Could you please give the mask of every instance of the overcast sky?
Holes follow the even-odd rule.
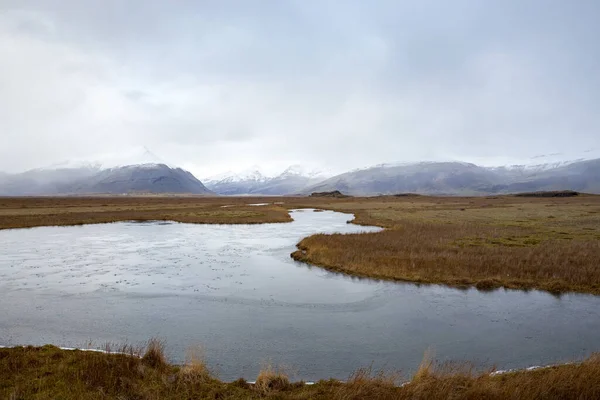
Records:
[[[94,159],[146,146],[167,162],[185,166],[200,177],[259,164],[269,173],[294,163],[342,170],[386,162],[459,159],[490,165],[525,161],[536,155],[552,153],[579,154],[600,149],[600,2],[596,0],[452,0],[376,0],[258,0],[220,1],[106,0],[0,0],[0,170],[14,172],[69,160]]]

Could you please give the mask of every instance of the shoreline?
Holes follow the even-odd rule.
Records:
[[[85,348],[57,346],[53,344],[48,343],[43,345],[22,345],[10,346],[0,345],[0,350],[28,349],[32,348],[39,349],[48,347],[57,349],[61,351],[78,352],[90,352],[108,355],[123,355],[142,359],[143,356],[141,348],[136,348],[132,347],[130,352],[118,350],[105,350],[98,348]],[[586,360],[581,361],[572,361],[548,364],[549,365],[536,365],[520,368],[500,369],[487,372],[485,368],[480,371],[482,375],[486,374],[492,377],[506,374],[523,373],[552,368],[558,368],[570,365],[579,365]],[[327,377],[323,377],[316,381],[296,381],[308,385],[313,385],[320,381],[334,379],[341,383],[348,383],[339,379]],[[407,381],[399,382],[397,386],[401,387],[412,382],[408,379]],[[175,367],[183,367],[185,364],[169,364]],[[257,381],[246,381],[250,384],[254,384]],[[235,382],[235,379],[231,381],[223,381],[227,383]],[[241,377],[237,379],[247,379]],[[435,362],[434,359],[429,361]]]
[[[438,363],[426,355],[412,378],[405,380],[398,372],[374,371],[369,367],[356,370],[347,380],[325,379],[314,382],[291,382],[283,370],[270,366],[263,368],[253,382],[242,378],[227,383],[214,377],[199,355],[190,354],[183,365],[169,364],[164,355],[164,343],[151,339],[145,349],[128,347],[116,350],[59,348],[51,345],[37,346],[0,347],[0,396],[5,395],[9,398],[79,398],[83,399],[154,398],[176,399],[183,398],[197,398],[246,399],[272,397],[280,399],[321,399],[340,398],[355,399],[370,398],[393,399],[428,398],[434,399],[455,398],[527,399],[544,397],[551,393],[556,397],[567,399],[594,398],[600,389],[600,355],[594,354],[582,361],[544,366],[537,366],[516,370],[478,372],[463,363]]]

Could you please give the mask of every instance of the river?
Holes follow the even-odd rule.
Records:
[[[376,231],[380,228],[347,224],[352,215],[328,211],[296,210],[291,223],[254,225],[201,225],[159,222],[139,223],[132,222],[66,227],[46,227],[0,231],[0,345],[47,344],[71,347],[103,346],[104,342],[138,344],[154,336],[165,340],[170,361],[181,362],[190,346],[201,346],[209,367],[223,380],[253,379],[263,364],[282,365],[294,379],[346,378],[353,370],[373,364],[375,368],[400,369],[408,376],[417,367],[425,351],[431,348],[438,360],[470,360],[478,366],[495,366],[501,370],[575,360],[600,349],[600,297],[570,293],[559,297],[536,291],[493,291],[461,290],[435,285],[416,285],[352,278],[293,261],[290,255],[299,239],[315,233],[350,233]]]

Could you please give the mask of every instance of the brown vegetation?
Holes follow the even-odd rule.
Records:
[[[270,222],[290,222],[291,218],[287,210],[279,205],[272,205],[258,207],[246,205],[253,201],[246,198],[171,197],[150,196],[142,197],[122,196],[124,197],[94,197],[32,198],[0,198],[0,229],[46,226],[92,224],[134,220],[139,221],[166,220],[179,222],[211,224],[252,224]]]
[[[369,368],[357,370],[345,383],[335,380],[320,381],[313,385],[306,385],[301,382],[293,383],[282,373],[269,369],[262,371],[254,385],[242,379],[229,383],[220,381],[210,375],[207,368],[195,358],[193,363],[182,366],[155,364],[156,359],[164,360],[164,354],[148,356],[148,352],[162,351],[161,346],[149,348],[141,358],[130,347],[127,354],[62,350],[50,345],[40,347],[0,348],[0,399],[62,399],[66,400],[125,399],[151,400],[158,399],[312,399],[432,399],[595,399],[600,398],[600,356],[593,356],[581,363],[493,375],[488,372],[475,372],[473,368],[463,364],[438,364],[426,358],[413,378],[400,386],[399,375],[373,371]]]
[[[292,256],[297,260],[321,266],[331,270],[348,274],[382,279],[423,283],[438,283],[461,287],[474,286],[482,290],[491,290],[499,287],[547,290],[556,293],[572,291],[600,294],[600,196],[582,196],[565,198],[521,198],[510,196],[490,198],[439,198],[422,196],[414,198],[388,197],[369,199],[351,199],[336,203],[320,204],[318,207],[356,213],[355,223],[388,228],[379,233],[316,235],[303,239]]]
[[[291,385],[288,376],[282,371],[276,369],[270,365],[268,365],[260,371],[255,382],[254,387],[256,390],[264,395],[271,393],[289,389]]]

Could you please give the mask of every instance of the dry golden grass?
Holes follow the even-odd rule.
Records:
[[[163,341],[153,338],[148,341],[145,353],[142,357],[142,361],[153,368],[158,369],[163,369],[167,368],[168,364],[164,351],[165,346]]]
[[[287,210],[279,205],[272,205],[258,207],[246,205],[256,199],[240,198],[175,197],[125,197],[97,197],[81,198],[77,197],[59,198],[0,198],[0,229],[64,225],[74,225],[128,221],[166,220],[179,222],[211,224],[252,224],[270,222],[290,222],[291,218]]]
[[[427,357],[413,378],[400,386],[397,374],[373,373],[370,368],[360,369],[344,383],[334,380],[320,381],[313,385],[290,383],[286,376],[272,369],[262,371],[254,386],[241,379],[227,384],[210,376],[206,367],[195,358],[194,365],[176,366],[167,364],[154,366],[155,355],[141,358],[134,355],[63,350],[49,346],[37,347],[0,348],[0,399],[46,399],[80,400],[135,399],[139,400],[176,399],[294,399],[298,400],[321,399],[355,400],[364,399],[473,399],[600,399],[600,356],[593,356],[581,363],[493,375],[488,372],[478,373],[466,364],[437,364]],[[160,351],[160,347],[152,345],[146,353]],[[165,359],[163,354],[157,359]]]
[[[180,368],[180,380],[186,384],[200,384],[208,382],[211,380],[211,374],[205,363],[201,348],[197,347],[188,349],[186,356],[186,363]]]
[[[571,198],[533,198],[511,197],[485,198],[434,198],[430,197],[355,199],[319,204],[319,207],[355,213],[355,223],[385,227],[384,232],[343,235],[314,235],[301,241],[292,256],[297,260],[321,266],[331,270],[348,274],[382,279],[423,283],[438,283],[461,287],[475,286],[485,291],[500,287],[526,289],[539,289],[557,293],[572,291],[600,294],[600,196],[583,196]]]
[[[257,377],[255,384],[255,389],[264,395],[266,395],[273,392],[285,390],[290,388],[290,382],[288,376],[281,370],[269,365],[263,368],[262,368]]]

